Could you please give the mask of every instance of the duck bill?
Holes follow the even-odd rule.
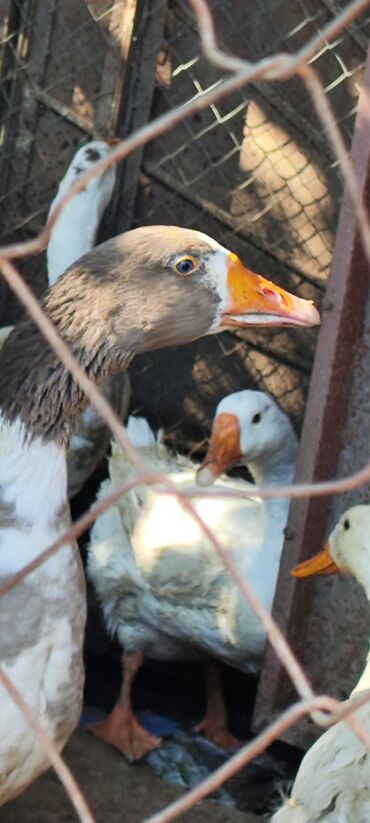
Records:
[[[212,484],[217,478],[217,477],[225,472],[238,462],[242,456],[240,448],[240,430],[238,418],[234,415],[229,413],[220,413],[215,420],[212,429],[211,437],[207,453],[205,458],[197,472],[197,483],[202,486],[207,486]]]
[[[317,310],[311,301],[303,299],[291,294],[263,277],[244,267],[237,255],[230,252],[229,256],[227,276],[227,286],[229,302],[222,314],[220,324],[222,328],[246,327],[251,326],[293,326],[310,327],[320,324],[320,317]]]
[[[291,576],[298,578],[321,575],[330,575],[338,573],[340,570],[332,558],[330,552],[330,545],[329,543],[325,545],[323,550],[308,560],[299,564],[290,572]]]

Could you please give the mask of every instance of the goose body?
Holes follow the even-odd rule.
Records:
[[[92,529],[89,553],[88,570],[96,588],[110,632],[116,634],[125,651],[141,649],[150,657],[161,659],[192,659],[212,655],[244,671],[256,671],[265,646],[265,635],[260,622],[239,591],[198,525],[175,498],[158,495],[146,486],[131,491],[96,520]],[[264,501],[253,496],[253,484],[224,476],[215,482],[215,487],[250,491],[250,499],[194,499],[195,510],[213,530],[266,606],[271,607],[278,570],[289,501],[285,499]],[[281,438],[276,447],[280,454],[274,455],[273,468],[264,470],[263,460],[255,459],[253,466],[259,480],[266,482],[290,482],[294,473],[297,442],[289,422],[273,401],[261,392],[245,391],[226,397],[221,407],[243,407],[246,420],[268,405],[272,425],[281,426]],[[139,447],[150,470],[164,472],[183,490],[194,485],[196,465],[185,458],[173,456],[163,443],[157,443],[145,420],[130,419],[128,429],[133,444]],[[135,473],[120,447],[113,443],[109,467],[109,479],[103,483],[99,496],[103,497]],[[249,428],[249,446],[253,448],[251,437],[252,424]],[[270,421],[266,420],[266,428],[266,438]]]
[[[78,722],[81,709],[83,674],[81,652],[85,619],[84,577],[77,546],[68,545],[10,592],[0,596],[0,643],[1,665],[38,717],[60,750]],[[27,433],[23,424],[13,425],[0,417],[0,586],[56,539],[69,524],[69,514],[66,502],[66,468],[65,449],[50,443],[42,443],[40,437],[27,444]],[[45,757],[32,732],[5,690],[0,685],[0,801],[4,802],[14,796],[47,767]]]
[[[345,722],[341,721],[325,732],[307,752],[299,768],[290,796],[272,818],[272,823],[367,823],[370,819],[370,753],[364,744],[352,731]],[[331,535],[326,549],[318,558],[320,566],[308,560],[295,570],[296,577],[318,573],[330,573],[343,569],[350,572],[365,587],[366,595],[370,600],[370,506],[354,506],[343,514]],[[363,673],[351,696],[357,696],[370,688],[370,655]],[[355,712],[355,716],[370,735],[370,701]]]
[[[263,628],[199,526],[175,497],[157,495],[149,486],[132,490],[96,520],[92,530],[87,570],[95,586],[109,631],[116,635],[126,654],[141,652],[151,658],[163,660],[194,660],[215,658],[244,671],[259,670],[266,640]],[[216,488],[247,491],[251,496],[246,499],[199,498],[192,501],[197,513],[214,533],[267,608],[271,608],[277,577],[289,502],[285,499],[264,501],[253,496],[253,484],[224,476],[215,482]],[[294,472],[297,443],[291,424],[271,398],[261,392],[244,391],[226,397],[219,406],[214,425],[215,438],[211,437],[210,456],[201,472],[209,472],[216,464],[217,454],[228,455],[221,468],[228,468],[228,461],[234,462],[228,441],[230,417],[238,429],[236,456],[245,461],[258,483],[291,482]],[[129,419],[128,432],[132,441],[141,451],[149,470],[165,473],[182,491],[194,485],[196,465],[182,457],[174,457],[162,443],[157,443],[145,420]],[[113,444],[109,467],[109,479],[103,483],[99,497],[103,497],[133,475],[134,471],[119,447]]]
[[[319,321],[314,307],[269,284],[261,296],[264,280],[245,269],[235,256],[203,234],[175,227],[152,227],[131,231],[97,247],[63,275],[46,294],[42,306],[91,379],[98,383],[127,368],[135,355],[166,345],[187,342],[208,333],[215,333],[229,324],[245,325],[269,314],[273,321],[312,325]],[[25,316],[6,339],[0,354],[0,584],[9,583],[14,573],[36,557],[64,530],[70,519],[67,494],[66,448],[79,416],[86,406],[86,397],[30,319]],[[0,598],[0,663],[60,750],[78,721],[81,706],[83,678],[82,645],[86,609],[82,570],[76,545],[70,543],[25,578],[23,582]],[[8,694],[1,687],[0,740],[0,804],[14,796],[50,765],[47,757],[35,741],[34,734]],[[194,269],[183,274],[179,261],[194,259]],[[238,281],[245,292],[236,303],[233,288]]]

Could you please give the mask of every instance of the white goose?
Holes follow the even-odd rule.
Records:
[[[101,516],[92,528],[87,571],[94,583],[110,633],[116,634],[124,650],[123,662],[125,673],[121,697],[108,719],[91,727],[93,731],[115,745],[131,759],[136,759],[158,744],[158,739],[145,735],[131,712],[130,691],[133,678],[144,657],[170,660],[215,658],[245,671],[257,671],[266,644],[264,630],[198,526],[175,498],[157,495],[148,487],[133,490]],[[297,447],[297,440],[289,420],[272,399],[262,392],[246,390],[225,397],[217,409],[208,455],[199,474],[204,483],[237,461],[246,464],[257,483],[289,483],[293,477]],[[289,502],[285,499],[263,501],[253,496],[253,485],[224,477],[215,484],[229,489],[250,490],[251,499],[199,499],[194,502],[197,511],[214,531],[265,605],[271,608],[278,571]],[[149,468],[166,473],[183,489],[193,484],[195,465],[182,457],[174,457],[163,444],[157,443],[145,420],[130,418],[128,431],[133,443],[140,448]],[[219,669],[213,663],[207,672],[207,713],[200,727],[208,736],[222,745],[235,745],[236,741],[229,733],[222,695]],[[98,497],[103,497],[133,474],[133,468],[118,446],[113,444],[108,480],[103,483]]]
[[[116,166],[112,166],[105,173],[95,175],[84,188],[66,206],[59,217],[51,234],[47,249],[47,273],[49,285],[53,285],[62,274],[75,262],[94,247],[102,218],[112,196],[116,179]],[[70,498],[77,494],[104,457],[110,440],[110,433],[109,429],[93,407],[89,405],[79,419],[76,429],[71,438],[67,458],[68,493]],[[89,169],[110,153],[117,143],[116,138],[109,141],[92,141],[84,145],[77,151],[60,183],[57,194],[51,204],[48,215],[49,218],[62,198],[77,180]],[[100,388],[122,420],[127,413],[130,395],[130,385],[128,373],[114,376]]]
[[[62,276],[46,295],[42,306],[93,381],[100,382],[125,369],[137,354],[168,345],[181,344],[234,325],[264,324],[316,325],[320,318],[311,303],[292,296],[244,268],[239,259],[202,233],[181,228],[157,226],[133,230],[99,245]],[[73,429],[87,399],[30,319],[26,317],[11,331],[0,352],[0,585],[4,583],[60,536],[70,521],[67,493],[66,448]],[[76,544],[69,544],[0,598],[0,663],[60,750],[77,724],[80,713],[83,681],[82,646],[86,607],[83,574]],[[29,726],[4,688],[0,686],[0,805],[21,791],[50,764]]]
[[[116,166],[112,166],[102,174],[95,175],[79,193],[67,204],[58,218],[50,237],[47,249],[47,273],[49,285],[53,285],[62,274],[77,260],[92,249],[96,243],[97,233],[104,213],[112,197],[116,178]],[[58,187],[58,191],[49,208],[48,220],[64,195],[70,190],[72,186],[85,172],[111,153],[116,140],[110,142],[98,141],[92,141],[79,148],[72,160]]]
[[[324,733],[307,752],[299,768],[290,796],[272,818],[272,823],[370,823],[370,752],[343,720]],[[300,577],[316,574],[330,574],[341,570],[351,573],[364,588],[370,601],[370,505],[360,505],[351,508],[343,514],[329,538],[328,543],[323,552],[298,566],[292,574]],[[370,654],[365,669],[351,696],[370,689]],[[355,715],[370,734],[370,701],[356,711]]]

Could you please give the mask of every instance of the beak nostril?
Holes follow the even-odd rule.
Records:
[[[267,286],[263,286],[260,290],[260,293],[265,297],[267,297],[280,305],[286,305],[287,302],[284,296],[278,292],[272,289]]]
[[[266,286],[265,286],[261,288],[261,294],[264,296],[271,298],[275,301],[281,303],[282,299],[281,295],[276,292],[268,287]]]

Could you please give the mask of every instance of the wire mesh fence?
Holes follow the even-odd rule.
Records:
[[[126,157],[129,152],[149,143],[143,154],[141,189],[135,205],[134,223],[176,223],[202,229],[234,248],[254,268],[275,275],[277,267],[283,284],[306,297],[320,297],[330,263],[341,192],[341,175],[353,192],[353,179],[343,157],[344,145],[323,141],[323,125],[332,133],[334,123],[326,109],[322,115],[323,89],[349,144],[351,137],[367,42],[368,20],[352,21],[368,4],[359,1],[343,8],[330,0],[298,4],[257,2],[246,16],[241,4],[225,0],[212,4],[219,46],[251,64],[230,65],[230,79],[222,80],[223,73],[202,55],[197,29],[207,36],[204,2],[192,0],[191,8],[181,1],[170,5],[166,19],[166,40],[159,59],[152,111],[153,123],[130,137],[96,170]],[[10,289],[14,290],[124,447],[130,451],[139,473],[134,483],[155,482],[129,446],[124,430],[68,351],[53,332],[29,291],[24,289],[11,260],[42,249],[47,239],[47,231],[37,237],[66,157],[84,134],[109,136],[117,130],[117,87],[122,82],[121,65],[125,2],[27,4],[19,1],[4,4],[0,90],[3,114],[0,181],[0,199],[6,206],[1,239],[17,244],[1,251],[1,267],[9,289],[3,289],[2,320],[10,323],[19,311],[11,306]],[[305,335],[293,345],[287,332],[276,332],[264,341],[260,335],[227,335],[220,341],[190,347],[184,355],[183,372],[178,379],[177,402],[166,412],[171,354],[144,359],[133,371],[134,404],[144,409],[147,387],[155,385],[159,397],[151,411],[157,421],[172,429],[175,441],[189,450],[198,445],[216,398],[244,382],[268,388],[299,421],[303,410],[314,341]],[[210,780],[171,809],[151,819],[157,823],[172,819],[210,791],[303,714],[316,710],[315,719],[325,725],[328,719],[317,712],[323,709],[335,717],[342,711],[336,700],[316,696],[275,624],[229,561],[229,571],[261,617],[270,640],[295,684],[301,700]],[[86,526],[86,518],[12,581],[11,587]],[[39,295],[44,284],[38,259],[30,257],[21,268]],[[296,487],[283,492],[294,495],[320,494],[349,487],[350,483],[343,481],[320,488]],[[358,190],[353,197],[367,255],[370,259],[369,230]],[[81,820],[92,820],[91,814],[68,784]],[[346,719],[370,751],[369,738],[349,713]],[[282,495],[282,488],[256,490],[264,497]],[[207,535],[225,562],[225,554],[215,536]],[[182,494],[163,476],[169,493]],[[368,466],[354,482],[369,480]],[[289,86],[278,79],[298,73]],[[275,84],[260,83],[269,73]],[[167,373],[161,385],[158,377],[165,366]],[[191,497],[181,497],[191,512]],[[301,67],[310,57],[313,70]],[[86,183],[87,175],[75,188],[75,193]],[[124,208],[125,191],[121,195],[121,215]],[[209,50],[217,63],[219,51]],[[2,676],[3,686],[15,692]],[[243,342],[246,338],[250,345],[246,354]],[[324,89],[316,83],[316,70]],[[224,363],[231,363],[226,377]],[[305,48],[312,38],[316,45]]]
[[[254,83],[202,111],[150,144],[145,152],[135,218],[136,224],[163,222],[193,226],[215,235],[242,255],[255,270],[279,276],[283,285],[318,301],[328,270],[340,200],[341,184],[335,162],[307,96],[302,93],[302,81],[298,79],[288,85]],[[1,232],[2,241],[31,237],[40,229],[63,169],[77,144],[87,135],[111,136],[116,131],[119,105],[116,93],[122,79],[122,43],[125,37],[127,9],[123,2],[63,3],[53,1],[48,4],[5,3],[1,82],[3,135],[0,176],[0,203],[4,204]],[[203,441],[202,431],[223,391],[239,387],[241,373],[247,385],[257,385],[273,393],[297,424],[301,424],[315,337],[304,332],[293,339],[283,330],[241,335],[251,343],[246,358],[243,344],[237,350],[235,338],[204,342],[184,356],[181,380],[175,356],[158,354],[137,366],[134,373],[135,404],[168,430],[178,442],[195,447]],[[229,2],[215,2],[212,9],[221,46],[249,60],[259,60],[278,48],[293,51],[321,29],[339,7],[320,2],[291,4],[275,2],[249,4],[248,13]],[[213,86],[223,74],[203,58],[195,21],[185,3],[171,3],[164,22],[164,44],[159,55],[152,111],[153,117]],[[368,22],[364,19],[322,47],[314,62],[346,136],[350,138],[365,53]],[[39,294],[45,286],[45,270],[39,259],[27,261],[22,270]],[[164,369],[173,376],[173,404],[164,404],[160,378]],[[2,295],[2,323],[12,322],[18,312],[7,291]],[[149,4],[146,16],[157,16],[164,3]],[[121,217],[125,218],[125,201],[130,202],[130,190],[121,192]],[[186,394],[186,423],[182,422],[180,410]],[[108,214],[109,233],[115,233],[115,218]],[[149,384],[151,388],[151,410],[145,405]],[[222,376],[214,363],[224,362]],[[152,57],[150,49],[142,70]]]
[[[119,84],[122,61],[124,3],[104,2],[81,3],[49,1],[42,3],[3,0],[2,15],[0,94],[1,143],[0,172],[1,242],[31,238],[37,234],[45,221],[48,209],[64,171],[78,145],[88,136],[112,137],[116,127],[117,107],[116,90]],[[44,289],[46,281],[45,265],[38,259],[24,265],[24,275],[39,293]],[[1,292],[0,322],[12,322],[17,312],[7,293]]]
[[[284,286],[320,303],[333,248],[342,184],[335,157],[322,136],[322,129],[299,77],[287,84],[276,82],[272,85],[257,80],[201,111],[148,145],[143,155],[144,178],[139,190],[134,218],[135,224],[169,222],[192,226],[218,237],[228,247],[232,247],[257,271],[263,271],[273,278],[278,273]],[[133,367],[134,402],[158,425],[164,425],[178,443],[197,448],[214,408],[224,392],[236,390],[241,382],[270,391],[300,428],[311,367],[315,337],[309,331],[291,335],[282,329],[265,332],[242,332],[239,336],[250,345],[239,345],[235,334],[201,342],[184,353],[180,375],[176,353],[155,353]],[[278,48],[293,52],[330,20],[334,9],[323,3],[251,3],[247,14],[242,3],[216,2],[211,5],[220,46],[248,60],[260,60]],[[203,56],[197,28],[187,4],[171,3],[165,29],[166,41],[159,57],[151,116],[159,115],[219,84],[223,71],[209,64]],[[366,54],[368,22],[366,18],[321,47],[313,62],[348,141],[352,132],[358,89]],[[162,376],[165,371],[171,376],[172,403],[164,398],[168,386]],[[185,404],[186,420],[179,419],[178,408]]]
[[[315,282],[325,276],[330,261],[340,188],[330,151],[323,143],[320,128],[310,103],[302,92],[302,83],[298,79],[288,87],[278,83],[272,88],[256,82],[206,110],[196,118],[155,141],[146,151],[146,170],[148,175],[210,214],[241,237]],[[221,46],[250,60],[259,60],[278,48],[292,51],[318,31],[331,16],[325,4],[311,3],[311,14],[303,4],[279,3],[251,3],[247,15],[242,5],[216,2],[213,12]],[[159,72],[159,85],[154,102],[154,111],[158,113],[174,106],[205,90],[220,79],[221,73],[203,59],[193,20],[183,5],[174,3],[169,28],[167,51]],[[349,32],[332,46],[323,49],[313,62],[347,137],[351,134],[358,88],[357,83],[366,54],[366,34],[361,30],[359,40]]]

